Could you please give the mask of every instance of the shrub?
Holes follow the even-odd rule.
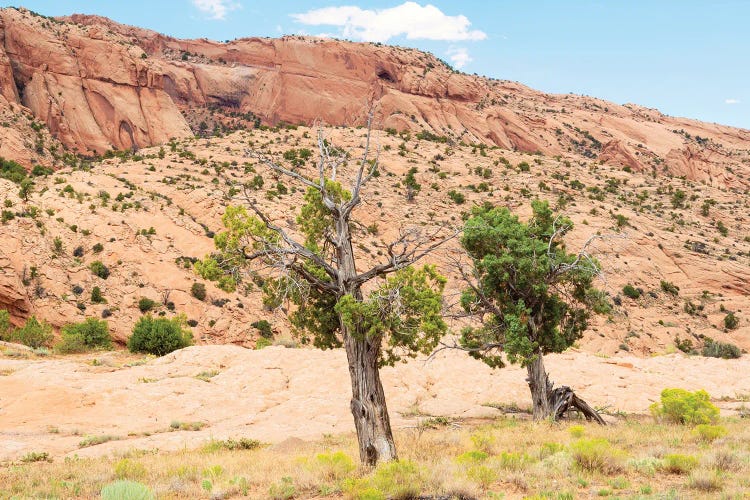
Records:
[[[721,475],[717,471],[699,470],[691,474],[688,481],[688,486],[693,489],[705,492],[720,491],[723,489],[723,480]]]
[[[235,450],[253,450],[261,447],[260,441],[247,438],[241,438],[237,440],[231,438],[226,440],[212,440],[202,449],[206,452],[215,452],[223,449],[232,451]]]
[[[677,296],[679,292],[679,287],[670,282],[663,280],[660,281],[660,286],[661,290],[672,295]]]
[[[728,431],[724,426],[707,424],[700,424],[695,427],[695,432],[699,440],[705,442],[711,442],[717,439],[726,435]]]
[[[44,321],[38,321],[35,316],[31,316],[22,327],[15,330],[10,336],[11,340],[36,349],[41,347],[49,343],[53,339],[52,328],[49,324]]]
[[[733,312],[729,312],[724,318],[723,322],[726,329],[731,330],[736,329],[739,324],[739,319]]]
[[[623,294],[628,297],[632,299],[638,299],[641,295],[641,291],[629,284],[628,284],[623,287]]]
[[[269,339],[273,339],[273,332],[270,323],[266,320],[260,320],[255,322],[251,323],[251,326],[255,328],[259,331],[262,338]]]
[[[623,468],[623,452],[614,448],[606,439],[598,438],[593,439],[582,439],[573,443],[570,448],[575,465],[580,469],[589,472],[599,472],[605,474],[611,474],[620,472]]]
[[[703,390],[699,390],[695,392],[690,392],[683,389],[673,388],[671,389],[664,389],[661,394],[661,399],[660,403],[655,403],[651,405],[650,409],[653,415],[658,419],[663,419],[669,422],[687,424],[704,424],[711,423],[717,420],[719,415],[719,409],[711,403],[709,394]]]
[[[454,190],[451,190],[447,193],[449,197],[455,204],[463,204],[465,201],[465,196],[461,193]]]
[[[101,290],[98,286],[94,286],[92,290],[91,295],[91,302],[95,304],[99,304],[107,302],[105,298],[103,296]]]
[[[343,479],[349,474],[357,468],[351,457],[340,451],[332,453],[325,453],[316,455],[315,462],[320,469],[322,476],[328,481],[339,481]]]
[[[138,307],[141,312],[141,313],[145,313],[153,309],[156,304],[156,302],[146,297],[141,297],[138,303]]]
[[[134,327],[132,334],[127,343],[127,347],[131,352],[148,353],[161,356],[182,348],[192,345],[192,332],[186,327],[184,317],[180,316],[171,319],[163,318],[156,318],[148,315],[140,318]]]
[[[695,457],[690,455],[676,454],[667,454],[663,460],[662,469],[673,474],[686,474],[696,467],[698,464],[698,459]]]
[[[191,292],[192,296],[199,300],[204,301],[206,297],[206,287],[204,283],[194,282],[191,288]]]
[[[0,340],[4,340],[8,339],[11,332],[12,326],[10,322],[10,313],[6,310],[0,310]]]
[[[103,251],[103,245],[100,243],[95,243],[97,244],[93,245],[92,250],[94,253],[99,253]]]
[[[713,357],[727,359],[735,359],[741,357],[742,353],[739,347],[733,344],[714,341],[713,339],[707,339],[702,350],[702,355],[708,357]]]
[[[418,465],[410,461],[395,461],[385,463],[378,466],[372,479],[372,486],[384,494],[388,498],[414,498],[418,497],[422,490],[425,483],[424,472]]]
[[[57,347],[60,352],[81,352],[88,349],[99,348],[108,349],[112,347],[112,343],[107,321],[99,320],[95,318],[88,318],[83,322],[64,326],[61,331],[62,341]]]
[[[129,479],[133,480],[142,478],[146,475],[147,471],[145,466],[139,462],[126,458],[117,461],[114,467],[114,475],[119,479]]]
[[[47,452],[29,452],[21,458],[21,462],[28,463],[40,462],[44,461],[46,462],[51,460]]]
[[[137,482],[126,480],[119,480],[105,486],[101,492],[101,500],[152,500],[156,498],[149,488],[145,485]]]
[[[109,269],[100,261],[97,260],[91,263],[89,267],[92,273],[97,276],[103,279],[107,279],[109,277],[110,273]]]

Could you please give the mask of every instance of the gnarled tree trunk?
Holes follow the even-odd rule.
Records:
[[[527,364],[527,381],[531,392],[533,407],[533,416],[534,420],[542,420],[550,416],[552,410],[550,403],[549,395],[552,390],[552,385],[545,370],[542,353],[538,352],[533,360]]]
[[[379,349],[377,345],[372,344],[366,340],[361,340],[345,333],[345,345],[349,366],[352,388],[351,409],[356,429],[361,461],[363,465],[373,466],[379,463],[398,459],[397,455],[383,388],[379,375],[378,359]]]

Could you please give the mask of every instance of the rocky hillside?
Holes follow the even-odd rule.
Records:
[[[657,176],[666,173],[715,186],[746,189],[750,183],[750,131],[666,116],[655,110],[632,105],[619,105],[584,96],[543,94],[519,84],[457,73],[433,56],[412,49],[299,37],[275,39],[245,38],[222,43],[205,40],[179,40],[142,29],[121,25],[101,17],[76,15],[60,19],[46,18],[22,9],[0,10],[0,114],[23,117],[6,121],[0,154],[26,163],[57,164],[63,157],[63,148],[86,154],[113,149],[141,148],[216,128],[239,128],[259,122],[274,125],[280,122],[310,124],[318,118],[331,125],[361,125],[364,119],[363,106],[367,101],[376,104],[379,127],[430,133],[454,142],[481,143],[506,149],[608,164]],[[46,125],[46,131],[29,130],[29,118]]]
[[[293,224],[304,192],[246,154],[249,147],[313,176],[317,131],[301,126],[235,132],[206,139],[188,138],[170,143],[34,177],[35,187],[25,202],[19,195],[19,185],[0,178],[0,199],[4,204],[0,240],[0,309],[9,308],[17,323],[33,313],[57,326],[89,317],[107,317],[116,339],[124,342],[141,313],[139,302],[143,298],[154,300],[153,314],[186,314],[199,343],[254,345],[262,331],[255,322],[268,320],[276,342],[292,343],[285,314],[263,310],[257,284],[247,281],[230,293],[195,275],[191,263],[213,251],[212,235],[222,229],[221,218],[226,206],[244,200],[223,181],[225,175],[252,184],[259,204],[281,225]],[[579,347],[587,351],[609,353],[628,351],[642,355],[675,351],[676,339],[691,341],[696,348],[702,345],[701,335],[750,348],[750,235],[748,231],[749,193],[705,185],[685,179],[631,172],[593,161],[574,161],[474,145],[451,145],[426,136],[373,131],[381,150],[381,176],[364,194],[364,203],[354,215],[359,222],[355,244],[360,270],[381,258],[385,243],[393,240],[401,227],[460,226],[462,216],[472,205],[487,202],[507,206],[526,217],[533,197],[545,198],[577,223],[568,248],[577,249],[591,233],[610,235],[594,249],[604,268],[605,279],[598,285],[608,292],[615,307],[611,316],[597,318]],[[329,140],[359,158],[366,133],[362,128],[329,128],[324,131]],[[455,241],[431,258],[449,278],[446,302],[454,303],[461,284],[450,261],[459,251]],[[406,200],[405,175],[414,167],[420,189],[411,203]],[[735,329],[724,329],[724,319],[730,311],[740,319]],[[196,297],[191,288],[197,282],[206,285],[207,297]],[[91,269],[96,261],[103,263],[109,273]],[[104,301],[92,294],[97,286]]]

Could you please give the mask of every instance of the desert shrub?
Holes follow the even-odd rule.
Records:
[[[186,326],[184,318],[180,316],[171,319],[163,318],[156,318],[148,315],[140,318],[134,327],[132,334],[128,340],[127,347],[131,352],[148,353],[161,356],[182,348],[192,345],[192,333]]]
[[[11,332],[12,326],[10,322],[10,313],[6,310],[0,310],[0,340],[8,340]]]
[[[110,273],[109,269],[102,262],[97,260],[91,263],[89,267],[92,273],[97,276],[103,279],[107,279],[109,277]]]
[[[323,477],[328,481],[340,481],[357,468],[352,458],[340,451],[332,453],[324,453],[316,455],[315,462],[319,468]]]
[[[215,452],[221,450],[252,450],[260,448],[262,444],[260,441],[248,438],[234,439],[230,438],[226,440],[212,440],[204,446],[203,450],[206,452]]]
[[[679,287],[670,282],[663,280],[660,281],[660,286],[661,290],[672,295],[677,296],[679,292]]]
[[[133,480],[140,479],[146,476],[147,471],[144,465],[132,459],[124,458],[117,462],[114,467],[114,475],[119,479],[129,479]]]
[[[723,321],[725,328],[729,330],[732,330],[737,328],[739,324],[739,318],[732,312],[728,312]]]
[[[21,458],[21,462],[27,463],[42,462],[42,461],[46,462],[51,460],[47,452],[29,452]]]
[[[268,339],[273,339],[273,332],[270,323],[266,320],[260,320],[252,323],[251,322],[251,326],[257,329],[260,333],[261,337]]]
[[[482,451],[476,450],[472,450],[459,455],[455,458],[456,462],[463,465],[471,465],[479,463],[485,460],[489,457],[489,454]]]
[[[599,472],[605,474],[611,474],[620,472],[623,468],[624,454],[623,452],[613,447],[606,439],[598,438],[592,439],[581,439],[573,443],[570,448],[572,457],[576,466],[583,471],[592,472]]]
[[[96,286],[92,288],[91,297],[91,302],[95,304],[99,304],[107,302],[105,298],[103,296],[100,287]]]
[[[632,299],[636,299],[640,297],[641,295],[641,291],[629,284],[628,284],[623,287],[623,294],[628,297]]]
[[[103,246],[101,243],[97,243],[93,245],[92,250],[95,253],[99,253],[103,251]]]
[[[568,430],[571,436],[575,438],[581,438],[584,434],[585,430],[584,426],[580,425],[571,425]]]
[[[269,489],[269,493],[268,497],[273,500],[286,500],[294,498],[297,494],[293,479],[288,476],[283,476],[280,481],[271,485]]]
[[[191,288],[191,292],[192,296],[199,300],[204,301],[207,295],[205,283],[194,282]]]
[[[687,474],[698,465],[698,460],[695,456],[680,454],[668,454],[663,458],[662,469],[667,472],[674,474]]]
[[[726,435],[728,431],[724,426],[719,425],[703,424],[698,424],[695,429],[695,433],[700,441],[707,442],[711,442]]]
[[[650,408],[653,415],[658,419],[663,419],[669,422],[687,424],[704,424],[711,423],[717,420],[719,415],[719,409],[711,403],[709,394],[703,390],[699,390],[694,392],[690,392],[683,389],[672,388],[662,390],[660,402],[652,404]]]
[[[463,204],[465,201],[465,196],[461,193],[454,190],[451,190],[447,193],[449,197],[455,204]]]
[[[227,275],[224,275],[218,278],[217,287],[224,291],[228,293],[233,293],[236,289],[237,284],[235,278]]]
[[[261,337],[256,342],[255,349],[258,350],[274,345],[272,341],[268,339]]]
[[[708,357],[713,357],[727,359],[735,359],[742,356],[742,352],[739,347],[733,344],[714,341],[713,339],[707,339],[702,350],[702,355]]]
[[[386,498],[401,499],[412,498],[416,498],[421,492],[425,483],[424,472],[416,463],[409,461],[395,461],[385,463],[378,466],[372,478],[371,483],[374,488],[384,494]]]
[[[149,488],[145,485],[137,482],[126,480],[119,480],[105,486],[101,492],[101,500],[152,500],[156,498]]]
[[[94,446],[118,439],[118,437],[116,436],[106,434],[104,435],[89,435],[79,442],[79,448],[83,448],[87,447]]]
[[[87,318],[84,322],[65,325],[61,331],[62,342],[56,348],[61,352],[81,352],[89,349],[100,348],[108,349],[112,347],[112,343],[107,321],[99,320],[95,318]]]
[[[721,491],[723,488],[723,478],[717,471],[701,470],[697,470],[691,474],[688,480],[688,486],[693,489],[705,492]]]
[[[52,328],[49,324],[44,321],[38,321],[35,316],[31,316],[23,326],[13,331],[9,338],[14,341],[36,349],[41,347],[49,343],[53,339]]]
[[[156,304],[156,302],[146,297],[141,297],[138,303],[138,307],[141,312],[141,313],[145,313],[153,309]]]

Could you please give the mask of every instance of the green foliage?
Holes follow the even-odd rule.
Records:
[[[292,478],[288,476],[283,476],[280,481],[271,485],[269,489],[269,498],[273,500],[286,500],[294,498],[296,496],[297,492]]]
[[[109,277],[110,273],[109,269],[101,261],[97,260],[91,263],[89,267],[92,273],[97,276],[103,279],[107,279]]]
[[[138,302],[138,307],[141,313],[145,313],[153,309],[156,304],[155,301],[146,297],[141,297]]]
[[[34,187],[34,183],[30,178],[26,178],[21,180],[19,184],[19,189],[18,196],[24,200],[24,201],[28,201],[28,197],[32,192]]]
[[[273,339],[273,333],[271,325],[267,320],[260,320],[255,322],[251,323],[251,326],[255,328],[259,331],[262,338],[269,339]]]
[[[322,476],[328,481],[340,481],[356,469],[353,459],[343,452],[338,451],[333,453],[324,453],[316,455],[315,460],[316,465],[320,468]]]
[[[58,351],[64,353],[84,352],[84,351],[97,348],[108,349],[112,348],[112,343],[107,321],[99,320],[95,318],[87,318],[84,322],[65,325],[61,331],[61,342],[57,346]]]
[[[139,462],[128,458],[124,458],[115,463],[114,470],[114,475],[119,479],[125,479],[136,480],[145,477],[147,473],[146,467]]]
[[[204,301],[207,295],[206,288],[205,284],[198,282],[194,282],[191,287],[191,292],[192,296],[199,300]]]
[[[661,290],[672,295],[677,296],[679,292],[679,287],[675,285],[670,282],[663,280],[660,281],[660,286]]]
[[[413,200],[416,195],[421,189],[421,185],[417,181],[415,175],[418,171],[416,167],[411,167],[407,173],[405,178],[404,183],[407,189],[407,193],[406,196],[409,201]]]
[[[6,310],[2,309],[0,312],[0,340],[8,340],[12,329],[12,326],[10,322],[10,313]]]
[[[686,474],[695,468],[698,464],[698,460],[695,456],[680,454],[669,454],[664,456],[662,466],[661,468],[667,472],[674,474]]]
[[[465,195],[461,193],[454,190],[451,190],[447,193],[449,197],[455,204],[461,204],[465,203]]]
[[[95,304],[99,304],[107,302],[105,298],[103,296],[100,287],[96,286],[92,288],[91,297],[91,302]]]
[[[351,295],[343,296],[335,306],[335,311],[339,314],[341,321],[354,335],[364,339],[384,339],[386,343],[381,352],[380,364],[391,365],[401,359],[402,355],[413,357],[418,353],[429,354],[435,347],[448,328],[442,317],[442,293],[447,279],[438,274],[435,266],[425,266],[420,269],[409,266],[391,275],[380,288],[372,292],[366,300],[357,300]]]
[[[562,237],[573,228],[570,219],[553,215],[548,202],[532,201],[533,216],[528,223],[523,223],[506,208],[476,207],[465,225],[461,242],[472,260],[477,283],[462,293],[461,303],[465,311],[483,315],[483,326],[464,328],[460,341],[462,346],[474,350],[469,353],[493,367],[502,367],[504,363],[497,350],[504,350],[510,362],[526,365],[538,355],[564,351],[580,338],[588,323],[589,311],[605,312],[610,308],[602,293],[592,286],[592,282],[599,269],[595,261],[583,263],[576,254],[567,253]],[[498,349],[489,350],[487,345]]]
[[[44,321],[38,321],[35,316],[30,316],[22,327],[15,329],[10,335],[11,341],[20,343],[36,349],[46,345],[53,339],[52,328],[49,324]]]
[[[632,286],[631,284],[628,284],[623,287],[623,294],[627,297],[631,298],[632,299],[638,299],[641,295],[641,294],[640,290]]]
[[[26,169],[22,166],[14,161],[10,160],[6,160],[0,156],[0,177],[11,181],[17,184],[20,184],[22,180],[26,178],[27,174]]]
[[[701,352],[702,355],[708,357],[713,357],[727,359],[734,359],[742,357],[742,352],[738,346],[728,343],[719,342],[709,338],[705,342],[704,346]]]
[[[222,450],[228,450],[232,451],[237,450],[252,450],[260,448],[262,445],[258,440],[247,438],[234,439],[230,438],[225,440],[212,440],[204,446],[203,451],[210,453]]]
[[[724,318],[723,321],[725,328],[729,330],[732,330],[737,328],[739,324],[739,318],[732,312],[728,312]]]
[[[146,485],[137,482],[126,480],[118,480],[107,485],[102,489],[101,494],[102,500],[154,500],[156,497]]]
[[[615,448],[605,439],[599,438],[594,439],[581,439],[571,444],[570,451],[575,464],[580,469],[589,472],[597,472],[605,474],[612,474],[617,473],[623,470],[624,452]]]
[[[707,424],[700,424],[695,427],[695,432],[699,440],[705,442],[711,442],[726,435],[728,431],[724,426]]]
[[[163,318],[154,318],[149,314],[140,318],[134,327],[132,334],[127,343],[127,347],[131,352],[148,353],[161,356],[176,350],[192,345],[192,333],[186,326],[185,318],[181,315],[171,319]]]
[[[371,482],[373,487],[384,494],[386,498],[399,499],[415,498],[419,496],[426,481],[425,472],[419,465],[413,462],[404,460],[384,463],[378,466],[372,478]]]
[[[653,415],[658,419],[662,419],[669,422],[685,424],[706,424],[711,423],[717,420],[719,416],[719,409],[711,403],[709,394],[703,390],[692,392],[677,388],[664,389],[661,394],[661,401],[651,405],[650,409]]]

